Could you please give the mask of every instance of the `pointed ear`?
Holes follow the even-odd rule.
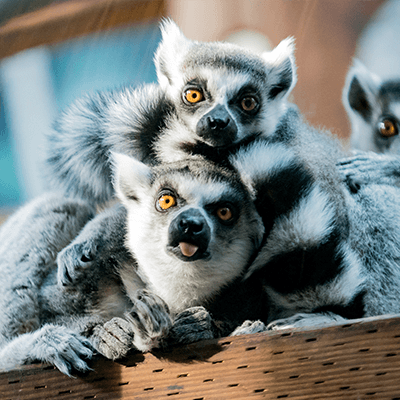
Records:
[[[170,19],[164,19],[161,24],[162,41],[161,41],[155,54],[155,63],[158,81],[161,87],[164,88],[168,85],[172,85],[177,75],[180,76],[180,67],[182,55],[190,45],[192,41],[186,38],[176,24]]]
[[[346,78],[346,82],[343,91],[342,100],[345,108],[348,113],[354,112],[359,114],[367,121],[371,118],[372,110],[374,106],[375,100],[378,93],[381,82],[380,78],[376,75],[370,72],[360,61],[356,59],[349,71]]]
[[[111,157],[113,168],[113,184],[117,195],[125,205],[131,201],[140,201],[142,194],[148,192],[152,176],[152,172],[150,167],[132,157],[118,153],[112,153]]]
[[[271,87],[269,94],[269,99],[282,98],[287,97],[293,89],[297,81],[296,68],[294,53],[295,46],[294,43],[294,38],[288,37],[279,43],[279,44],[276,48],[269,52],[265,52],[261,55],[266,64],[267,68],[269,83]]]

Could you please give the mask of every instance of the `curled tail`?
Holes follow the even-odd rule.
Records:
[[[163,91],[155,83],[135,89],[128,87],[120,90],[90,95],[78,100],[62,113],[56,122],[53,130],[47,139],[48,146],[46,164],[50,174],[49,178],[55,188],[60,189],[69,196],[82,198],[97,204],[102,204],[113,198],[114,194],[110,157],[110,151],[116,151],[128,154],[144,162],[152,164],[156,162],[153,144],[164,126],[165,120],[172,106],[165,98]]]

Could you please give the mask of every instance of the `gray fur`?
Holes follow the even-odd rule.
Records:
[[[49,362],[68,375],[74,370],[88,370],[87,359],[91,358],[95,350],[112,359],[126,355],[132,347],[142,350],[150,348],[160,336],[165,335],[172,323],[166,304],[158,296],[137,289],[134,296],[128,297],[117,271],[126,267],[127,262],[134,272],[135,262],[121,244],[113,243],[113,253],[105,254],[83,272],[78,269],[74,286],[64,287],[57,284],[57,267],[56,258],[61,249],[69,244],[82,228],[89,229],[92,223],[97,224],[97,219],[89,221],[94,215],[92,208],[81,201],[74,201],[51,195],[45,195],[20,209],[1,227],[0,234],[2,240],[0,269],[2,278],[0,292],[1,311],[0,318],[0,369],[8,370],[33,361]],[[117,228],[115,210],[112,214],[113,227]],[[126,220],[123,212],[120,222]],[[125,332],[121,327],[130,327]],[[118,255],[118,248],[124,253]]]
[[[48,276],[57,270],[56,257],[58,252],[72,240],[88,220],[94,216],[93,210],[83,202],[60,201],[55,197],[46,196],[31,203],[14,215],[0,228],[0,266],[2,278],[0,288],[0,342],[1,368],[10,369],[24,362],[35,360],[41,346],[47,346],[40,360],[52,362],[65,373],[69,363],[80,369],[86,369],[85,363],[80,360],[80,356],[91,356],[92,352],[88,346],[87,340],[66,328],[43,323],[43,316],[41,312],[42,300],[42,289],[47,283]],[[18,341],[12,340],[18,336]]]
[[[208,158],[226,165],[232,163],[246,183],[254,187],[255,203],[266,227],[266,235],[261,249],[246,275],[249,280],[260,275],[268,301],[269,316],[254,329],[261,329],[263,323],[290,318],[299,313],[314,316],[340,308],[346,316],[360,316],[396,310],[388,305],[386,272],[393,278],[397,277],[396,244],[388,233],[378,235],[368,234],[364,244],[358,242],[367,223],[392,222],[395,236],[397,219],[386,221],[391,215],[379,207],[380,198],[375,198],[366,189],[351,195],[341,180],[334,163],[345,154],[329,133],[318,131],[303,121],[296,108],[287,104],[286,99],[296,81],[292,44],[287,40],[269,55],[257,56],[231,45],[219,43],[206,44],[187,40],[173,23],[165,23],[163,30],[163,40],[156,54],[156,64],[160,86],[151,86],[136,90],[129,89],[89,98],[82,104],[66,112],[52,138],[53,150],[48,162],[56,178],[67,191],[102,202],[111,196],[111,159],[108,152],[118,150],[148,164],[156,164],[193,158],[199,159]],[[175,315],[191,306],[193,318],[208,323],[205,314],[192,308],[206,303],[206,295],[216,295],[224,283],[234,282],[242,270],[238,265],[225,266],[224,262],[234,259],[231,254],[221,264],[224,268],[215,280],[210,280],[205,267],[199,262],[197,268],[203,274],[187,280],[186,268],[163,263],[165,245],[149,259],[142,254],[156,248],[158,237],[166,238],[166,224],[151,205],[150,197],[154,196],[153,175],[145,166],[121,155],[118,164],[117,190],[128,210],[128,233],[127,246],[139,260],[146,260],[146,269],[139,264],[138,274],[150,289],[164,299]],[[187,88],[202,90],[205,100],[194,107],[182,98]],[[258,100],[257,112],[245,115],[237,106],[248,95]],[[296,167],[305,183],[295,189],[284,167],[288,158],[290,168]],[[281,146],[287,154],[280,160],[273,157],[270,146]],[[373,275],[383,288],[376,292],[367,274]],[[387,239],[391,252],[378,250]],[[301,259],[298,254],[312,261],[295,266]],[[277,214],[265,212],[263,208],[271,205]],[[185,177],[185,190],[189,192],[193,187]],[[381,197],[396,189],[384,188]],[[380,267],[381,257],[385,257],[384,270]],[[397,279],[390,288],[396,293]],[[279,188],[270,183],[281,180]],[[360,305],[353,304],[361,298],[364,302]],[[383,220],[374,219],[376,211]],[[275,270],[282,271],[281,281]],[[80,123],[82,115],[85,119],[85,124]],[[212,262],[217,262],[213,252]],[[363,117],[372,118],[366,112]]]
[[[328,284],[321,277],[319,285],[303,288],[300,292],[280,294],[266,283],[268,297],[272,304],[269,318],[281,318],[302,311],[312,312],[316,305],[323,307],[331,303],[347,306],[359,292],[362,280],[358,275],[360,261],[347,241],[350,224],[346,206],[347,188],[343,185],[335,167],[337,160],[345,155],[340,145],[329,133],[311,127],[302,119],[295,106],[287,104],[287,97],[296,83],[292,40],[286,40],[272,52],[259,56],[238,47],[222,43],[202,43],[188,40],[171,21],[163,24],[163,38],[155,57],[159,84],[136,89],[126,88],[119,91],[91,96],[67,110],[60,120],[50,140],[52,150],[49,157],[49,166],[56,180],[67,192],[99,202],[107,201],[113,192],[110,176],[112,171],[110,152],[115,151],[126,154],[150,165],[193,158],[201,160],[208,158],[224,165],[232,163],[237,167],[244,181],[253,185],[254,174],[259,174],[264,181],[281,174],[281,166],[267,162],[275,159],[268,149],[266,155],[247,144],[259,140],[271,144],[279,144],[289,155],[290,160],[300,160],[300,167],[310,172],[313,181],[291,193],[291,182],[282,182],[276,199],[270,199],[278,209],[279,198],[284,203],[287,197],[304,200],[305,206],[293,214],[264,217],[271,226],[270,235],[251,268],[249,274],[266,271],[275,258],[286,255],[288,246],[293,251],[301,249],[310,251],[328,239],[334,230],[338,243],[332,256],[343,257],[336,279],[331,279]],[[139,212],[130,210],[129,230],[127,246],[140,258],[140,251],[149,252],[149,236],[151,245],[157,241],[160,216],[146,208]],[[140,186],[131,172],[137,170],[147,174],[145,166],[122,156],[123,162],[119,162],[119,170],[123,171],[122,165],[131,166],[115,186],[128,209],[148,206],[149,200],[140,202]],[[183,308],[168,296],[175,296],[174,281],[167,285],[170,269],[161,269],[157,251],[152,257],[155,266],[140,275],[156,274],[145,282],[151,281],[151,289],[163,297],[174,312]],[[66,250],[60,266],[62,278],[66,266],[69,275],[73,275],[74,264],[80,269],[82,252]],[[195,106],[188,105],[183,98],[186,88],[201,89],[206,99]],[[181,272],[175,279],[194,296],[184,307],[195,306],[202,299],[202,289],[194,293],[184,280]],[[246,114],[238,106],[247,95],[258,100],[256,112]],[[79,238],[80,246],[86,249],[96,248],[97,234],[93,230],[93,237]],[[312,225],[305,222],[314,204],[318,204],[317,213],[323,220]],[[256,192],[255,202],[259,210],[269,187]],[[147,227],[146,243],[140,241],[137,226]],[[220,275],[221,282],[233,279],[233,267]],[[203,284],[211,291],[219,289],[209,286],[218,282],[205,280]],[[239,159],[246,148],[250,149],[245,161]],[[148,226],[141,219],[152,212],[155,216],[147,220]],[[353,278],[348,296],[346,292],[348,278]],[[207,131],[207,121],[216,123]]]
[[[352,148],[356,150],[354,156],[340,161],[339,169],[344,178],[355,184],[355,191],[360,184],[371,183],[394,184],[400,186],[400,141],[399,137],[400,123],[400,79],[383,80],[368,70],[359,60],[355,60],[348,73],[343,91],[343,101],[351,126],[350,144]],[[380,131],[381,124],[388,120],[393,126],[394,132],[393,136],[385,136]]]
[[[247,321],[235,330],[233,334],[251,333],[260,331],[329,324],[349,318],[357,318],[398,313],[400,308],[400,248],[398,238],[400,234],[400,188],[392,185],[376,184],[361,185],[358,191],[353,193],[344,189],[344,183],[332,188],[332,192],[339,190],[344,196],[344,202],[338,202],[335,196],[323,189],[320,181],[312,179],[312,175],[304,179],[295,206],[273,219],[271,229],[267,230],[265,242],[249,269],[247,276],[258,276],[262,281],[268,298],[269,308],[267,321]],[[275,193],[272,180],[275,175],[284,172],[287,165],[304,164],[290,148],[260,142],[249,145],[247,149],[230,157],[238,171],[245,171],[246,178],[256,189],[267,187],[274,202],[281,205],[295,188],[291,187]],[[293,291],[288,289],[292,279],[290,267],[299,263],[294,272],[306,271],[307,276],[298,275],[298,281],[304,281],[303,285],[295,282]],[[310,255],[318,253],[326,244],[329,257],[321,259],[326,265],[320,263]],[[338,224],[340,214],[344,215],[348,222],[347,230]],[[256,166],[250,159],[255,153],[259,159],[269,160]],[[285,257],[300,249],[296,261]],[[282,268],[281,281],[277,281],[277,275],[273,270]],[[268,214],[273,209],[268,199]],[[302,256],[308,263],[301,262]],[[251,170],[247,165],[254,165]],[[299,178],[303,175],[297,171]],[[335,264],[336,259],[341,264]]]
[[[87,359],[96,351],[108,358],[114,359],[123,357],[132,349],[147,351],[155,347],[209,338],[219,334],[207,311],[203,307],[221,294],[227,285],[241,278],[252,255],[261,242],[263,231],[261,220],[255,209],[248,189],[233,172],[202,162],[183,163],[152,169],[130,157],[120,155],[116,160],[116,187],[129,212],[121,205],[108,209],[92,220],[93,210],[81,201],[66,200],[62,197],[46,196],[22,208],[2,227],[0,234],[7,246],[12,239],[13,249],[2,248],[1,272],[3,276],[0,299],[2,303],[0,362],[0,369],[9,369],[37,360],[54,364],[64,373],[70,374],[73,369],[88,370]],[[182,215],[196,215],[195,211],[203,216],[210,229],[207,244],[197,250],[205,255],[177,255],[181,245],[171,249],[169,241],[174,221]],[[156,211],[155,205],[161,189],[175,192],[180,203],[167,212]],[[216,215],[218,208],[231,206],[234,217],[224,226]],[[86,255],[77,265],[70,263],[76,252]],[[96,245],[87,247],[87,237],[92,238],[93,232],[97,232]],[[184,241],[189,233],[181,232]],[[200,232],[196,229],[193,243]],[[234,324],[238,324],[241,317],[236,317]],[[186,182],[192,182],[192,186],[187,188]],[[171,331],[173,319],[177,322]]]
[[[377,316],[388,314],[398,314],[400,307],[400,248],[398,238],[400,234],[400,188],[381,184],[362,185],[358,192],[350,196],[347,203],[351,224],[348,242],[355,251],[361,266],[360,274],[362,282],[358,289],[365,293],[363,297],[363,314],[354,316],[355,318]],[[343,318],[334,313],[328,311],[321,314],[299,314],[271,322],[265,329],[272,330],[295,328],[301,328],[307,326],[319,326],[336,324],[338,322],[344,322]],[[242,328],[241,333],[246,333],[246,329],[251,332],[251,328]]]
[[[344,201],[339,176],[334,166],[338,158],[344,155],[339,142],[329,133],[312,128],[302,118],[295,107],[286,101],[296,82],[296,70],[293,53],[294,47],[292,39],[285,40],[273,51],[258,55],[237,46],[225,43],[204,43],[186,39],[173,22],[167,21],[162,25],[163,37],[155,56],[159,85],[150,85],[137,89],[127,88],[117,91],[93,95],[78,101],[61,116],[49,140],[48,165],[56,184],[69,194],[88,199],[92,202],[101,203],[110,199],[114,192],[111,181],[112,167],[110,152],[114,151],[131,156],[149,165],[160,164],[192,158],[201,159],[205,158],[221,164],[228,164],[228,157],[249,142],[261,137],[272,142],[277,141],[293,149],[315,176],[324,190],[328,191],[339,203]],[[93,238],[79,239],[83,250],[77,247],[63,256],[61,264],[68,263],[72,266],[79,266],[84,252],[96,247],[97,234],[93,232]],[[217,109],[220,116],[221,108],[233,126],[229,131],[216,127],[204,132],[204,122],[213,116]],[[201,89],[206,99],[198,105],[190,106],[182,99],[187,87]],[[241,99],[253,96],[258,101],[255,113],[247,113],[240,107]],[[346,216],[338,216],[344,231],[347,225]],[[260,161],[255,159],[251,161],[255,166]]]
[[[127,210],[127,232],[126,245],[138,260],[138,274],[150,290],[165,300],[174,316],[189,307],[204,305],[224,287],[242,275],[245,267],[261,242],[264,229],[261,220],[255,208],[248,190],[234,173],[203,161],[181,162],[173,165],[173,169],[167,165],[152,170],[129,156],[115,155],[116,169],[116,189]],[[157,209],[157,199],[165,190],[174,194],[177,204],[163,212]],[[227,206],[232,210],[232,220],[226,224],[217,217],[217,209]],[[178,243],[186,241],[199,247],[193,255],[186,256]],[[192,219],[201,224],[193,233],[186,233],[185,228],[181,233],[181,224]],[[209,241],[202,246],[203,236]]]
[[[287,111],[287,97],[295,85],[296,77],[293,53],[294,46],[291,39],[284,40],[275,50],[261,55],[253,54],[240,47],[225,43],[200,43],[185,38],[176,25],[167,19],[162,26],[163,36],[155,57],[159,85],[151,84],[136,88],[127,87],[109,92],[92,94],[78,100],[62,113],[48,139],[48,169],[54,186],[70,195],[88,199],[97,203],[103,203],[111,199],[114,193],[111,180],[112,173],[110,151],[128,154],[148,164],[176,161],[196,154],[196,148],[223,147],[243,141],[247,137],[272,134],[281,117]],[[224,115],[229,118],[232,128],[229,135],[223,127],[200,132],[197,125],[201,119],[211,115],[215,108],[223,109]],[[204,101],[189,106],[182,98],[187,87],[198,87],[204,94]],[[241,106],[241,100],[250,96],[258,101],[254,112],[245,112]],[[216,54],[222,54],[218,64]]]

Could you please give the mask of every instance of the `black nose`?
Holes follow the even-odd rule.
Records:
[[[211,229],[205,218],[198,209],[190,208],[185,210],[176,216],[171,222],[169,229],[169,245],[173,247],[177,246],[181,242],[186,242],[199,246],[200,252],[204,252],[207,250],[209,242],[211,238]]]
[[[214,118],[210,116],[208,117],[207,118],[207,123],[210,129],[215,130],[222,130],[226,128],[229,124],[230,122],[230,118],[220,119],[222,118]]]
[[[195,216],[183,216],[180,220],[178,224],[181,233],[186,234],[197,234],[201,233],[204,227],[204,223],[202,218],[199,218]]]
[[[229,113],[226,107],[222,105],[217,105],[202,117],[199,120],[196,127],[196,134],[207,143],[213,146],[222,146],[230,144],[236,141],[238,129],[236,123]]]

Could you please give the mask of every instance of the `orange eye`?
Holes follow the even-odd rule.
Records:
[[[170,195],[162,195],[158,200],[158,204],[161,210],[165,210],[164,211],[176,205],[176,199],[174,196]]]
[[[204,98],[203,92],[198,89],[187,89],[184,94],[185,98],[189,103],[194,104],[199,102],[203,100]]]
[[[244,111],[253,111],[256,107],[258,104],[257,100],[254,97],[250,96],[246,96],[248,97],[244,97],[241,101],[241,106]]]
[[[218,209],[216,213],[219,219],[220,219],[223,221],[229,221],[233,216],[232,211],[227,207],[222,207]]]
[[[392,121],[390,119],[386,119],[382,121],[381,121],[378,126],[379,127],[379,131],[381,135],[388,138],[388,137],[392,137],[398,134],[398,130],[396,124]]]

